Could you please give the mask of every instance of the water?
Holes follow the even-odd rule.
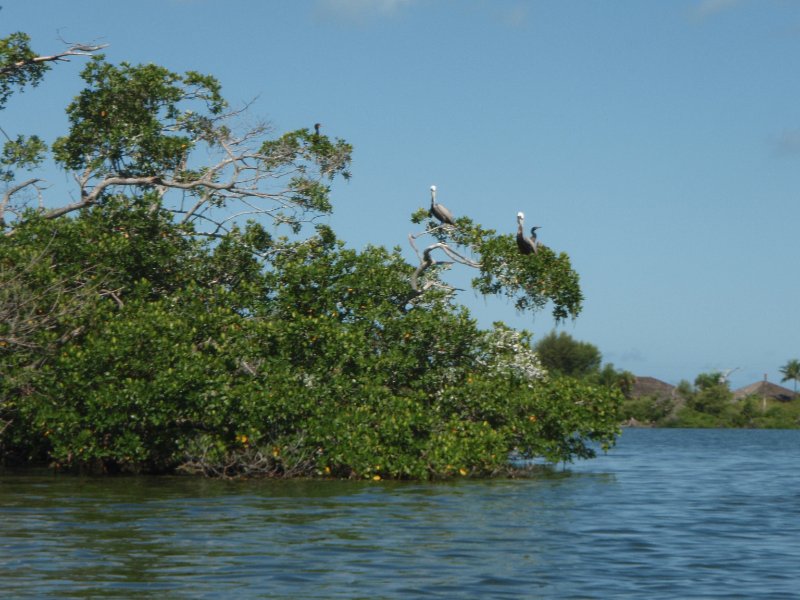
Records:
[[[459,481],[445,484],[329,482],[227,482],[182,478],[81,478],[48,474],[0,474],[0,596],[4,598],[400,598],[751,599],[800,598],[800,431],[702,430],[632,430],[627,429],[611,454],[528,480]]]

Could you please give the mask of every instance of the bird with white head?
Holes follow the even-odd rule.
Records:
[[[525,216],[523,212],[518,212],[517,215],[518,229],[516,239],[518,248],[521,254],[527,255],[538,252],[537,237],[536,230],[540,228],[540,226],[535,226],[531,228],[531,236],[527,238],[524,234],[524,220]]]
[[[429,211],[429,215],[444,224],[455,225],[455,221],[451,212],[443,205],[436,202],[436,195],[437,189],[435,185],[430,186],[431,194],[431,205]]]

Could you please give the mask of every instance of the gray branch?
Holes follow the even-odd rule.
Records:
[[[66,51],[52,55],[45,55],[33,57],[29,59],[23,60],[7,66],[0,69],[0,75],[6,75],[33,65],[46,62],[68,61],[70,56],[91,56],[96,52],[108,46],[108,44],[93,45],[85,44],[72,44]]]

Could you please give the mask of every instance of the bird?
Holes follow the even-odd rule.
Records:
[[[530,238],[533,242],[536,250],[538,251],[539,244],[537,240],[537,237],[536,230],[542,227],[540,226],[533,226],[530,231],[531,235]]]
[[[455,221],[452,214],[444,205],[435,202],[436,194],[436,186],[432,185],[430,189],[431,191],[431,206],[429,210],[429,215],[437,219],[444,224],[455,225]]]
[[[320,129],[321,125],[320,123],[316,123],[314,124],[315,134],[315,138],[318,138],[320,134]]]
[[[517,214],[518,230],[516,239],[519,252],[525,255],[538,252],[536,230],[540,228],[540,226],[531,227],[531,237],[525,237],[523,227],[524,217],[524,213],[518,212]]]
[[[718,382],[720,384],[724,384],[728,383],[729,377],[732,373],[739,369],[739,367],[735,367],[737,368],[728,369],[723,372],[719,373],[719,377]]]

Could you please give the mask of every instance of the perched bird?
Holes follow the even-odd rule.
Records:
[[[531,237],[525,237],[523,227],[524,217],[524,213],[518,212],[517,216],[518,230],[516,239],[519,252],[525,255],[538,252],[537,243],[537,237],[536,230],[540,228],[539,226],[531,227]]]
[[[437,219],[444,224],[455,225],[455,221],[451,212],[443,205],[435,202],[436,194],[436,186],[432,185],[430,189],[431,191],[431,206],[429,212],[430,216]]]
[[[535,226],[531,228],[530,233],[531,234],[530,238],[534,245],[536,250],[538,250],[539,244],[537,240],[537,237],[536,230],[542,227],[538,226]]]
[[[314,125],[315,133],[315,137],[318,138],[320,134],[320,130],[321,124],[319,123],[315,123]]]

